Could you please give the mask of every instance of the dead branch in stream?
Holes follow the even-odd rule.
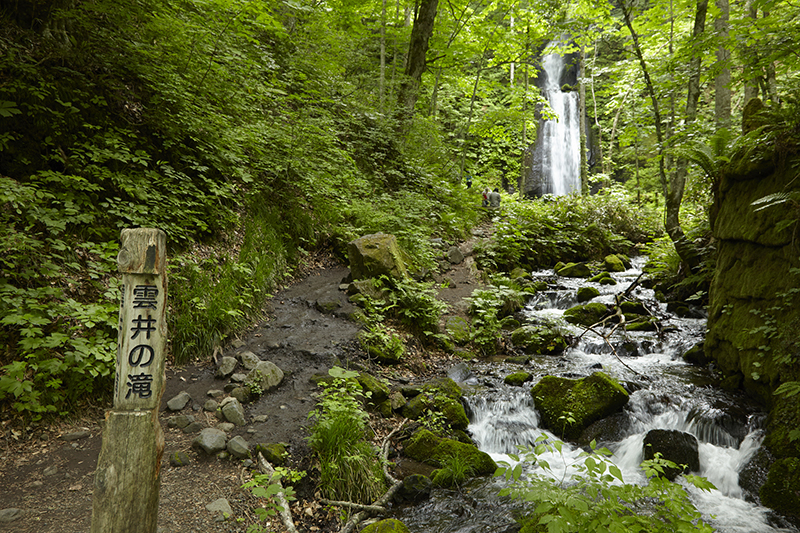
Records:
[[[601,337],[611,350],[615,358],[624,366],[629,370],[638,376],[643,376],[624,362],[618,354],[615,348],[610,341],[610,337],[621,327],[624,332],[625,330],[626,319],[621,309],[621,303],[623,299],[629,298],[633,290],[639,283],[644,273],[641,273],[627,288],[624,292],[616,295],[615,300],[616,304],[614,313],[605,317],[598,322],[589,326],[576,338],[575,343],[583,337],[588,332],[592,332]],[[617,317],[617,321],[608,333],[604,334],[594,329],[600,326],[605,327],[605,323]]]

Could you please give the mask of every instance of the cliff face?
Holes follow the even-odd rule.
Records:
[[[711,218],[713,233],[717,241],[718,257],[710,294],[708,328],[705,346],[706,355],[715,362],[724,375],[726,387],[744,389],[771,410],[768,444],[779,455],[797,455],[799,441],[789,442],[788,431],[799,426],[798,401],[775,396],[773,392],[781,383],[800,379],[800,268],[800,224],[796,203],[786,201],[758,210],[764,204],[753,206],[753,202],[772,194],[800,192],[800,177],[791,157],[779,158],[770,153],[757,160],[750,155],[731,163],[718,182]]]

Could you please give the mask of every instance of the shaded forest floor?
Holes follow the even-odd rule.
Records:
[[[251,444],[283,442],[289,445],[290,456],[286,466],[309,473],[294,487],[298,498],[291,510],[299,531],[338,531],[338,514],[318,504],[314,459],[306,441],[310,425],[308,414],[313,409],[319,389],[309,378],[336,365],[362,369],[388,379],[391,384],[418,382],[442,374],[459,361],[458,356],[424,349],[412,340],[405,364],[385,369],[372,363],[355,340],[359,327],[344,317],[350,305],[341,285],[350,270],[329,257],[320,256],[306,263],[290,285],[277,292],[265,308],[265,318],[229,344],[222,355],[233,355],[247,349],[276,364],[286,375],[280,387],[245,407],[249,424],[229,432],[229,439],[240,434]],[[0,449],[0,509],[19,509],[22,513],[15,520],[0,523],[0,530],[21,533],[76,533],[90,531],[94,474],[102,440],[101,424],[105,413],[99,409],[79,419],[36,428],[23,434],[4,421]],[[166,402],[181,391],[187,391],[194,401],[182,411],[211,427],[218,423],[212,414],[201,411],[209,390],[222,389],[226,382],[214,377],[215,365],[211,362],[167,367],[167,381],[160,414],[166,444],[162,462],[158,533],[242,532],[257,521],[253,509],[260,504],[241,484],[250,479],[252,470],[244,467],[241,460],[212,458],[191,448],[195,436],[167,426],[167,419],[175,414],[166,410]],[[481,285],[471,255],[473,243],[482,236],[488,236],[491,228],[485,227],[459,246],[467,259],[454,266],[443,260],[435,279],[439,284],[447,278],[449,287],[438,290],[440,299],[449,305],[448,314],[465,316],[468,304],[463,300]],[[224,497],[230,504],[234,515],[226,521],[218,521],[219,514],[206,509],[207,504]],[[395,421],[373,417],[373,427],[379,437],[389,432]],[[175,467],[169,464],[169,456],[182,450],[192,459],[187,466]],[[335,314],[319,312],[317,303],[336,300],[342,305]],[[269,531],[279,531],[283,529],[276,520]]]

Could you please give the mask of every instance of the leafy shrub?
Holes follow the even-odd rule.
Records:
[[[643,462],[642,465],[649,480],[646,485],[626,484],[618,467],[606,459],[612,453],[605,448],[597,449],[594,440],[591,444],[591,452],[582,452],[574,462],[568,464],[562,450],[563,442],[549,440],[543,435],[536,440],[535,446],[520,447],[521,457],[527,463],[539,465],[543,473],[529,472],[524,475],[522,462],[513,467],[506,463],[495,473],[512,482],[499,494],[535,504],[535,508],[525,520],[524,531],[573,532],[606,531],[651,531],[655,532],[694,531],[712,532],[712,528],[702,520],[700,514],[691,502],[685,489],[681,485],[668,481],[663,475],[665,468],[677,466],[659,457]],[[568,479],[555,475],[550,465],[542,456],[545,452],[559,455],[568,469],[573,468],[575,473]],[[713,485],[704,478],[686,474],[685,480],[703,490],[714,489]],[[520,455],[511,454],[513,460],[520,461]]]
[[[358,373],[335,367],[328,372],[334,378],[331,384],[323,384],[324,390],[316,407],[309,415],[314,421],[308,441],[319,458],[321,491],[325,498],[368,504],[376,500],[384,490],[382,468],[371,445],[366,439],[368,415],[362,408],[364,394],[356,378]]]
[[[551,266],[559,261],[567,261],[599,259],[611,253],[628,253],[634,243],[646,242],[662,233],[657,215],[645,208],[636,206],[616,190],[612,192],[590,196],[574,196],[548,197],[535,201],[513,196],[504,206],[509,215],[496,223],[493,238],[482,245],[476,247],[476,260],[486,269],[509,271],[516,267],[535,268]]]

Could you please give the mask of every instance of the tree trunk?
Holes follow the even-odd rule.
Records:
[[[715,121],[717,129],[730,128],[731,120],[731,72],[729,64],[730,58],[730,52],[727,47],[729,34],[729,17],[730,13],[729,0],[714,0],[720,13],[719,17],[715,19],[715,31],[722,42],[716,53],[718,73],[715,79]]]
[[[692,244],[686,238],[680,225],[679,216],[680,201],[683,193],[683,184],[678,182],[668,184],[665,166],[665,151],[663,125],[658,100],[641,47],[639,43],[638,35],[633,27],[631,18],[630,7],[623,1],[621,5],[626,25],[630,31],[634,47],[634,51],[640,64],[648,93],[653,107],[659,156],[659,173],[662,183],[665,184],[667,204],[665,222],[666,229],[681,260],[693,270],[699,262],[697,253]],[[697,0],[702,3],[708,0]]]
[[[692,270],[696,269],[699,265],[700,261],[698,253],[692,244],[688,242],[681,228],[679,218],[680,208],[685,188],[687,169],[687,160],[680,157],[677,162],[677,166],[666,197],[666,229],[684,263]],[[689,65],[689,74],[685,120],[686,128],[691,127],[697,116],[697,108],[700,95],[701,57],[699,53],[693,53]],[[697,0],[697,5],[692,37],[692,41],[697,42],[704,31],[708,5],[708,0]]]
[[[412,29],[405,72],[405,79],[401,84],[398,96],[398,105],[401,115],[401,122],[406,122],[412,117],[417,98],[422,75],[426,67],[426,58],[429,40],[432,34],[439,0],[422,0],[416,15]]]
[[[579,76],[579,103],[578,107],[579,121],[580,151],[580,166],[581,188],[582,195],[588,194],[589,190],[588,179],[587,144],[586,111],[585,69],[585,46],[581,45],[580,55]]]
[[[386,4],[387,0],[382,0],[382,9],[380,35],[380,69],[379,94],[380,112],[384,113],[385,87],[386,53]]]

